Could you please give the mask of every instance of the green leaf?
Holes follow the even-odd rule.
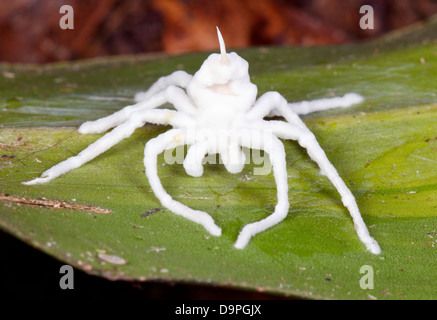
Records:
[[[169,128],[148,125],[86,165],[43,185],[25,186],[20,182],[34,178],[55,164],[81,151],[102,135],[79,135],[75,129],[80,123],[107,115],[131,103],[134,93],[145,89],[159,77],[178,69],[194,73],[208,54],[200,53],[175,57],[157,56],[112,58],[38,66],[1,65],[0,94],[0,150],[1,228],[58,259],[91,273],[111,279],[161,280],[191,282],[264,291],[283,295],[321,299],[428,299],[437,297],[435,268],[437,240],[437,85],[435,79],[437,69],[436,20],[372,43],[334,47],[245,49],[238,52],[250,63],[251,76],[261,92],[277,90],[291,102],[356,92],[364,96],[366,101],[358,106],[313,114],[303,118],[355,196],[371,235],[380,243],[383,253],[378,256],[368,253],[356,235],[351,219],[334,188],[295,141],[284,141],[288,162],[290,213],[283,222],[253,238],[245,250],[236,250],[233,246],[239,231],[246,224],[269,216],[276,204],[276,191],[273,175],[254,175],[253,170],[262,165],[250,163],[241,174],[231,175],[220,165],[206,165],[203,177],[197,178],[188,177],[180,164],[166,165],[161,154],[159,172],[164,187],[174,198],[191,207],[208,212],[223,230],[222,237],[212,237],[201,227],[164,209],[154,195],[145,176],[142,158],[145,143]],[[374,289],[362,289],[360,267],[370,265],[374,271]],[[92,211],[80,211],[81,205],[91,205],[113,210],[105,214]],[[31,207],[29,199],[43,199]],[[72,205],[75,210],[52,208]]]

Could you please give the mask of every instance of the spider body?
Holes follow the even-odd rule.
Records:
[[[207,213],[192,209],[176,201],[164,190],[157,173],[157,156],[166,149],[186,144],[190,146],[183,164],[186,171],[189,175],[196,177],[203,175],[202,159],[208,154],[219,154],[227,170],[232,173],[242,172],[246,160],[241,147],[264,150],[269,154],[277,187],[277,196],[278,200],[274,213],[260,221],[246,225],[241,231],[235,244],[236,248],[242,249],[248,244],[251,237],[277,224],[287,216],[289,207],[287,174],[284,147],[279,138],[296,140],[307,152],[333,184],[341,196],[343,204],[351,214],[357,234],[369,251],[375,254],[380,254],[379,245],[369,234],[360,213],[354,197],[328,159],[314,136],[298,115],[338,107],[346,107],[362,101],[362,97],[356,94],[348,94],[340,98],[325,99],[296,103],[289,103],[277,92],[267,92],[257,99],[257,86],[250,81],[248,62],[235,53],[226,53],[224,41],[217,27],[221,54],[211,54],[193,76],[183,71],[178,71],[161,78],[146,91],[135,95],[136,104],[127,107],[109,116],[82,124],[79,129],[80,133],[99,133],[115,128],[77,155],[58,164],[43,173],[41,177],[24,183],[28,185],[47,182],[91,160],[131,134],[147,122],[171,126],[174,128],[145,143],[144,163],[148,180],[153,191],[164,207],[175,213],[201,225],[210,233],[217,236],[221,235],[221,229]],[[172,104],[176,110],[164,109],[155,109],[167,102]],[[287,121],[265,120],[268,116],[282,116]]]

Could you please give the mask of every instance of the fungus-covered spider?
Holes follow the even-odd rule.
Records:
[[[338,107],[346,107],[362,101],[362,97],[356,94],[348,94],[343,97],[295,103],[289,103],[277,92],[267,92],[257,100],[257,87],[250,80],[247,62],[234,52],[226,53],[223,39],[217,27],[221,54],[211,54],[193,76],[183,71],[178,71],[161,78],[146,91],[136,95],[136,104],[128,106],[109,116],[93,121],[83,123],[79,128],[81,134],[104,132],[111,128],[115,128],[86,148],[76,156],[69,158],[46,171],[40,177],[25,183],[29,185],[47,182],[86,163],[132,134],[134,130],[148,123],[171,125],[172,129],[148,141],[145,148],[144,157],[147,178],[153,191],[164,207],[175,213],[201,225],[214,236],[221,236],[221,228],[217,226],[211,216],[204,212],[192,209],[176,201],[164,190],[157,173],[157,156],[166,149],[186,144],[190,145],[183,166],[189,175],[196,177],[203,175],[202,159],[208,154],[219,154],[227,170],[232,173],[241,172],[246,161],[241,148],[260,149],[269,154],[277,187],[277,203],[274,213],[260,221],[248,224],[241,231],[235,244],[236,248],[242,249],[247,245],[251,237],[279,223],[287,216],[289,207],[285,149],[279,138],[296,140],[307,152],[333,184],[340,194],[344,205],[351,214],[357,234],[369,251],[375,254],[380,254],[379,244],[370,236],[360,213],[354,197],[328,159],[314,136],[298,115]],[[166,103],[172,104],[176,110],[155,109]],[[286,121],[263,119],[269,116],[282,116]]]

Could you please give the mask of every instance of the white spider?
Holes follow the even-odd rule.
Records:
[[[221,236],[221,229],[207,213],[192,209],[176,201],[164,190],[157,173],[157,156],[166,149],[186,144],[190,146],[183,164],[186,171],[189,175],[196,177],[203,175],[202,159],[208,154],[219,154],[227,170],[232,173],[240,173],[244,166],[245,160],[241,147],[263,150],[269,154],[277,187],[277,195],[278,201],[274,213],[263,220],[246,225],[241,231],[235,244],[236,248],[242,249],[247,245],[251,237],[279,223],[287,216],[289,207],[286,162],[286,157],[283,144],[278,138],[297,140],[302,147],[306,148],[310,158],[316,162],[323,173],[328,177],[340,194],[344,205],[351,214],[357,234],[370,252],[377,254],[381,252],[378,243],[371,237],[361,216],[354,197],[328,159],[314,136],[298,115],[338,107],[346,107],[364,100],[361,96],[352,93],[340,98],[324,99],[290,104],[277,92],[267,92],[257,100],[257,88],[250,80],[247,62],[234,52],[227,54],[222,36],[217,28],[221,54],[211,54],[193,76],[183,71],[178,71],[161,78],[146,91],[136,95],[136,104],[128,106],[109,116],[93,121],[83,123],[78,130],[83,134],[104,132],[111,128],[115,128],[82,151],[76,156],[69,158],[46,171],[39,178],[23,183],[29,185],[47,182],[86,163],[129,136],[138,128],[147,123],[171,125],[172,129],[147,142],[144,154],[146,174],[152,189],[162,205],[171,211],[201,225],[214,236]],[[166,103],[172,104],[176,110],[154,109]],[[283,116],[287,122],[275,120],[264,120],[269,116]]]

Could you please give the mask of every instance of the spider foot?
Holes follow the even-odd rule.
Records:
[[[216,225],[212,217],[210,216],[205,212],[201,211],[193,210],[193,212],[198,216],[193,220],[203,226],[211,235],[216,236],[221,236],[222,232],[221,228]]]
[[[367,249],[373,254],[377,255],[381,253],[381,249],[376,241],[372,237],[372,242],[370,244],[366,244]]]
[[[102,132],[106,131],[106,130],[99,128],[100,127],[96,125],[94,121],[86,121],[88,122],[84,122],[78,129],[78,132],[82,134],[103,133]]]
[[[246,240],[239,236],[237,240],[234,245],[235,248],[238,249],[244,249],[247,245],[249,241],[250,237]]]
[[[364,101],[365,100],[361,95],[354,93],[347,93],[349,94],[345,94],[341,99],[341,103],[339,103],[339,107],[343,107],[344,108],[349,107],[353,105],[358,104]]]
[[[46,183],[52,180],[74,168],[78,166],[74,166],[75,161],[74,157],[69,159],[62,162],[42,173],[40,177],[32,180],[30,181],[22,182],[22,184],[29,185],[39,184]],[[73,167],[68,167],[72,165],[73,163]]]
[[[43,177],[36,178],[32,180],[24,182],[22,182],[22,184],[27,185],[32,185],[46,183],[53,179],[53,177],[47,176],[41,176]]]
[[[374,238],[367,234],[368,235],[361,236],[359,233],[359,236],[361,240],[364,244],[365,245],[367,250],[373,254],[377,255],[381,253],[381,249],[378,243]]]
[[[136,93],[134,97],[134,101],[138,103],[139,102],[147,100],[150,96],[147,91],[142,91],[144,92],[140,92]]]
[[[252,230],[246,226],[241,231],[238,237],[236,243],[235,241],[234,247],[238,249],[244,249],[247,245],[249,242],[254,232],[252,232]]]
[[[187,174],[193,177],[199,177],[203,175],[203,166],[200,164],[195,163],[191,163],[187,161],[184,161],[183,164],[185,170]]]
[[[222,232],[221,228],[214,224],[210,225],[207,225],[209,226],[204,225],[205,228],[211,235],[216,236],[221,236]]]

